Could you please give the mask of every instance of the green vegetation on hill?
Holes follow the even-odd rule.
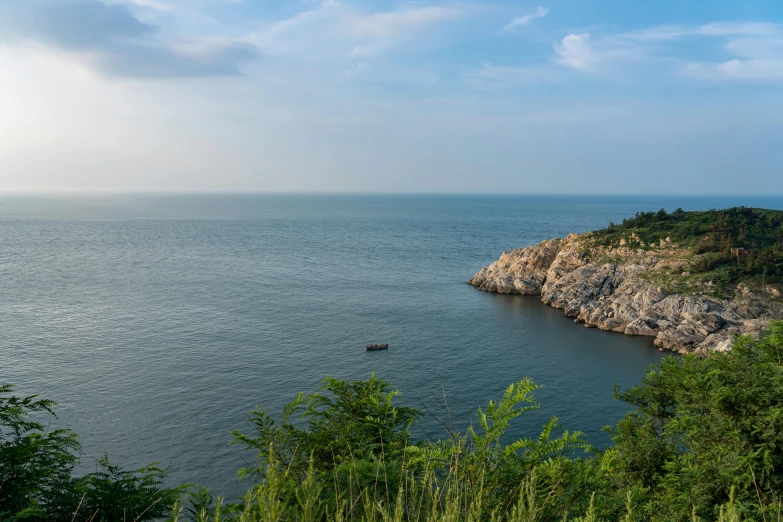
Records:
[[[783,512],[783,323],[773,323],[760,338],[738,337],[732,350],[703,359],[693,356],[669,357],[651,368],[639,385],[615,395],[634,409],[609,430],[614,444],[604,449],[590,448],[582,434],[565,432],[553,418],[534,439],[509,440],[508,427],[538,405],[533,395],[538,387],[527,378],[509,387],[501,398],[478,410],[470,428],[462,434],[453,429],[448,408],[440,414],[445,434],[441,440],[412,441],[410,431],[423,412],[396,404],[398,394],[389,383],[376,378],[354,382],[326,379],[319,393],[297,396],[276,422],[262,408],[250,413],[254,434],[234,433],[234,442],[256,453],[257,463],[239,472],[249,483],[247,495],[235,503],[214,497],[207,489],[163,488],[161,471],[153,467],[129,473],[102,462],[102,471],[83,477],[72,476],[79,449],[75,435],[66,430],[49,431],[37,416],[51,412],[51,402],[13,396],[11,387],[0,388],[0,520],[103,521],[187,520],[192,521],[448,521],[726,521],[782,521]]]
[[[693,212],[678,210],[668,214],[663,208],[657,212],[638,213],[634,217],[589,234],[594,245],[617,248],[624,246],[646,250],[676,247],[686,248],[689,254],[688,273],[701,275],[723,288],[741,282],[759,285],[783,283],[783,211],[738,207],[728,209]]]

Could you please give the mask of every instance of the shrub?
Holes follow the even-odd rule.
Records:
[[[99,461],[99,470],[81,477],[72,476],[74,467],[79,461],[80,446],[76,434],[66,429],[49,430],[39,419],[45,415],[54,416],[52,401],[40,399],[36,396],[20,397],[13,395],[13,386],[0,386],[0,520],[37,520],[74,522],[80,514],[86,520],[110,522],[131,520],[142,521],[158,519],[170,511],[182,488],[165,488],[161,485],[166,473],[153,465],[136,471],[128,471],[110,464],[107,456]]]
[[[634,409],[609,430],[614,444],[604,449],[589,448],[581,434],[564,431],[553,417],[536,438],[508,440],[508,428],[526,412],[539,407],[533,395],[539,387],[527,378],[508,387],[501,398],[478,410],[468,431],[458,434],[445,421],[446,435],[442,440],[411,441],[410,426],[420,418],[419,410],[395,404],[399,395],[389,383],[371,376],[366,382],[325,379],[319,393],[297,396],[276,423],[261,407],[249,414],[256,431],[251,437],[234,430],[235,442],[255,451],[259,463],[239,472],[254,482],[239,502],[226,502],[207,489],[163,488],[164,471],[154,466],[128,472],[102,459],[96,472],[79,478],[71,475],[80,450],[75,435],[65,430],[48,431],[33,415],[51,415],[52,403],[32,397],[14,397],[10,386],[0,387],[0,519],[137,521],[159,519],[169,513],[171,520],[214,521],[440,521],[668,521],[673,520],[782,521],[783,501],[783,323],[774,323],[758,338],[738,337],[732,350],[705,358],[669,356],[650,369],[640,384],[624,391],[615,390],[616,396]]]

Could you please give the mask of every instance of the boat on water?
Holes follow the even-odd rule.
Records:
[[[367,345],[366,348],[367,351],[384,350],[388,349],[388,344],[373,344],[371,345]]]

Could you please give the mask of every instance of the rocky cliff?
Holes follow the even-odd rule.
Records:
[[[655,345],[661,349],[684,353],[702,353],[729,349],[736,334],[752,334],[766,327],[772,319],[783,319],[783,305],[778,287],[768,287],[752,291],[745,285],[739,283],[732,296],[720,298],[710,295],[712,281],[705,282],[703,288],[680,293],[659,284],[656,275],[678,273],[686,266],[681,250],[665,241],[654,249],[608,248],[592,246],[585,235],[570,234],[567,238],[544,241],[537,245],[504,252],[497,261],[480,271],[470,280],[471,284],[484,291],[513,294],[540,295],[543,302],[564,311],[566,315],[587,326],[632,335],[655,336]]]

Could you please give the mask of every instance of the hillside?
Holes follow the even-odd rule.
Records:
[[[478,272],[469,282],[482,290],[501,293],[540,295],[543,302],[559,309],[586,326],[633,335],[653,336],[658,347],[664,350],[704,353],[729,349],[736,334],[753,334],[766,326],[770,320],[783,318],[781,287],[783,280],[783,212],[739,207],[705,212],[664,211],[643,213],[602,230],[580,235],[575,234],[503,253],[498,261]]]
[[[610,251],[625,248],[653,252],[673,261],[669,271],[655,274],[657,281],[680,293],[689,293],[701,290],[716,296],[724,296],[740,283],[752,288],[761,288],[767,285],[780,285],[783,281],[783,211],[735,207],[727,209],[696,212],[685,212],[680,209],[668,214],[662,209],[657,212],[639,213],[618,225],[611,223],[608,228],[590,233],[586,244],[599,252]]]

